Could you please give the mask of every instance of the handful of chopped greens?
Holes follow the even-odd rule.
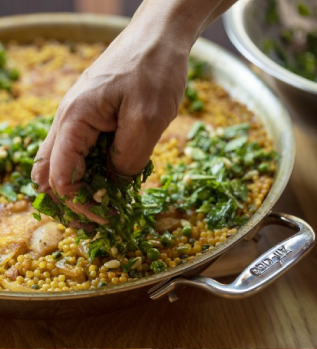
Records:
[[[250,128],[250,124],[239,124],[223,129],[213,129],[198,121],[188,135],[187,145],[184,152],[188,160],[175,166],[167,165],[166,173],[160,177],[162,187],[147,189],[141,196],[140,191],[141,187],[153,170],[151,161],[142,172],[128,181],[113,174],[107,166],[109,150],[114,135],[110,133],[104,133],[100,135],[97,142],[91,149],[86,159],[86,171],[82,180],[83,184],[74,197],[72,202],[83,204],[94,203],[90,208],[91,212],[106,220],[108,224],[95,224],[83,215],[78,215],[65,204],[66,197],[60,199],[58,204],[46,193],[35,194],[30,177],[34,157],[40,144],[47,135],[53,119],[41,117],[33,120],[24,127],[20,126],[13,128],[3,124],[0,130],[0,173],[4,182],[5,176],[11,175],[0,188],[0,193],[10,201],[16,201],[18,193],[23,193],[34,201],[33,206],[38,210],[39,214],[34,214],[37,219],[41,219],[40,213],[50,216],[67,226],[75,221],[84,226],[89,223],[89,229],[77,229],[78,240],[89,240],[89,259],[100,256],[108,256],[110,249],[115,246],[122,254],[139,249],[147,250],[145,238],[150,232],[153,236],[158,236],[155,230],[156,215],[169,210],[171,206],[184,213],[194,210],[199,213],[204,213],[209,229],[219,229],[225,227],[239,227],[250,217],[242,212],[253,211],[249,206],[246,211],[250,173],[270,173],[271,163],[277,159],[274,151],[267,152],[256,143],[249,142],[248,133]],[[162,244],[168,246],[172,243],[172,236],[166,231],[161,238]],[[152,269],[157,272],[164,270],[165,266],[153,261]],[[132,274],[137,272],[132,270]]]
[[[160,177],[161,187],[148,189],[140,194],[141,186],[153,172],[153,165],[151,161],[141,173],[128,180],[112,173],[109,150],[114,137],[114,133],[101,133],[96,143],[91,149],[85,160],[86,171],[81,181],[82,185],[72,198],[56,196],[58,201],[43,193],[38,194],[33,190],[37,187],[30,178],[35,156],[41,143],[48,134],[53,118],[38,117],[25,126],[11,127],[3,123],[0,128],[0,176],[3,184],[0,188],[0,194],[13,203],[21,193],[29,197],[38,213],[34,213],[34,217],[40,221],[42,214],[52,217],[67,226],[75,224],[82,226],[77,231],[78,242],[86,240],[88,244],[88,254],[90,259],[101,256],[108,256],[113,246],[124,256],[128,251],[142,250],[152,262],[150,267],[155,274],[167,268],[166,264],[158,259],[158,252],[146,238],[149,234],[159,239],[164,247],[173,246],[173,237],[167,230],[160,236],[154,227],[159,213],[169,211],[172,206],[186,215],[193,211],[204,214],[209,229],[220,229],[224,227],[240,227],[249,217],[247,212],[252,212],[252,207],[248,207],[248,184],[252,173],[265,173],[271,171],[271,165],[276,159],[276,153],[265,151],[258,143],[249,141],[250,124],[239,124],[223,129],[215,129],[200,122],[196,123],[188,135],[187,145],[184,154],[187,159],[175,166],[167,165],[166,173]],[[204,105],[195,89],[195,79],[203,78],[205,63],[189,60],[188,83],[185,94],[185,102],[190,113],[203,111]],[[90,211],[104,220],[104,225],[93,222],[84,215],[76,213],[66,205],[66,201],[71,199],[76,204],[86,205]],[[140,263],[139,258],[133,258],[124,265],[124,269],[131,277],[138,276],[134,266]],[[5,56],[1,54],[0,45],[0,70],[5,62]],[[190,235],[191,225],[182,229]],[[76,175],[76,169],[74,169],[72,183]]]
[[[7,66],[7,59],[6,52],[2,44],[0,42],[0,90],[4,90],[11,91],[12,86],[12,82],[17,80],[19,77],[19,72],[17,69],[13,68],[14,69],[9,69]]]
[[[94,223],[85,216],[77,214],[68,207],[65,202],[66,198],[59,198],[60,204],[55,203],[51,197],[44,193],[40,193],[35,200],[33,204],[34,208],[39,212],[52,217],[67,226],[75,221],[82,225],[89,224],[89,229],[78,229],[78,237],[81,240],[92,239],[89,245],[89,255],[90,259],[99,256],[106,256],[110,248],[116,245],[116,237],[120,236],[123,241],[127,242],[131,241],[135,225],[142,227],[146,224],[142,206],[140,192],[141,184],[145,182],[148,176],[152,173],[153,167],[151,160],[144,170],[138,175],[134,176],[129,180],[113,174],[107,165],[110,162],[108,158],[109,154],[109,149],[113,139],[113,133],[101,133],[96,144],[91,149],[86,159],[86,171],[82,179],[83,185],[78,191],[73,199],[73,203],[85,204],[92,203],[89,210],[106,221],[106,224],[98,224]],[[36,218],[40,219],[40,215],[35,214]]]

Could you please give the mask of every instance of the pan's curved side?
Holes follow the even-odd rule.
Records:
[[[192,261],[151,277],[141,279],[135,282],[101,290],[96,290],[56,293],[39,293],[29,294],[0,292],[0,315],[5,316],[28,318],[59,318],[83,315],[87,316],[129,306],[148,299],[148,289],[155,284],[179,275],[192,275],[197,274],[225,251],[229,249],[241,240],[254,233],[254,228],[268,213],[283,191],[288,181],[293,167],[295,154],[295,145],[291,122],[287,111],[273,93],[247,66],[218,46],[204,39],[199,39],[193,48],[193,55],[210,63],[211,73],[217,82],[226,88],[231,95],[240,102],[245,104],[256,114],[260,116],[280,155],[280,159],[273,187],[259,210],[238,232],[210,251]],[[6,42],[13,40],[20,42],[28,42],[39,36],[61,40],[95,42],[99,41],[110,42],[122,31],[129,22],[128,18],[90,15],[58,14],[42,14],[38,15],[17,16],[0,19],[0,41]]]

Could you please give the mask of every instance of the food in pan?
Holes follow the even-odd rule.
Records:
[[[294,73],[312,81],[317,82],[317,30],[316,28],[317,14],[315,5],[311,6],[306,1],[299,1],[296,5],[295,9],[297,13],[303,20],[307,22],[306,25],[300,25],[297,23],[292,26],[284,26],[281,20],[281,15],[278,3],[278,0],[269,0],[266,15],[266,22],[269,27],[277,31],[278,35],[276,39],[266,37],[263,44],[263,49],[266,54],[280,65]],[[309,22],[314,23],[312,26]]]
[[[224,89],[204,75],[204,63],[190,60],[187,89],[179,114],[162,136],[153,153],[151,162],[141,174],[127,181],[112,175],[106,167],[107,148],[111,141],[112,134],[101,134],[86,160],[87,168],[82,189],[73,198],[74,202],[93,202],[92,211],[109,222],[105,224],[91,224],[86,217],[78,216],[64,205],[62,197],[57,205],[49,196],[34,191],[35,183],[31,183],[30,174],[37,149],[49,130],[58,101],[80,74],[104,49],[103,45],[70,44],[38,40],[35,44],[25,45],[7,44],[7,68],[15,67],[20,71],[18,80],[12,82],[12,87],[1,92],[0,119],[8,121],[0,129],[1,216],[0,229],[0,284],[2,289],[21,292],[64,291],[107,287],[128,282],[166,270],[190,261],[220,244],[236,232],[261,205],[273,182],[277,156],[260,119],[243,105],[231,99]],[[90,229],[77,229],[70,227],[74,221],[90,223]]]

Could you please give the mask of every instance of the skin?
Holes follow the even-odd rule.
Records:
[[[163,132],[176,116],[183,97],[187,79],[187,66],[190,49],[198,37],[205,28],[236,1],[230,0],[144,0],[127,28],[116,38],[102,55],[85,71],[63,99],[58,109],[52,126],[48,136],[40,148],[36,157],[43,159],[34,165],[31,179],[39,185],[39,191],[51,194],[55,190],[61,197],[66,194],[69,198],[80,186],[80,181],[85,171],[85,158],[90,148],[96,141],[100,132],[115,131],[115,138],[111,151],[114,169],[118,174],[129,176],[139,173],[146,165],[155,145]],[[76,212],[85,214],[93,220],[97,217],[91,214],[87,207],[75,204],[70,199],[67,204]],[[76,169],[75,183],[71,184],[74,170]]]

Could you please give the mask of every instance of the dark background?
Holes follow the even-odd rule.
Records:
[[[46,12],[75,12],[75,0],[0,0],[0,16],[31,13]],[[237,53],[227,37],[225,33],[221,19],[219,19],[209,27],[203,34],[207,38],[225,47],[231,51]],[[123,0],[123,8],[122,15],[127,16],[132,16],[142,0]]]

